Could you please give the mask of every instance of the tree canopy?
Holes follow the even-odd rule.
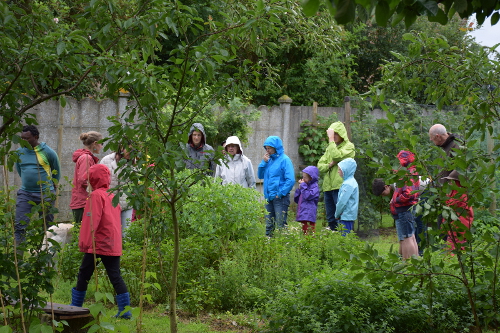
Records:
[[[438,22],[442,24],[447,24],[450,18],[457,12],[461,18],[467,18],[475,14],[479,25],[483,24],[486,18],[490,18],[491,25],[495,25],[500,19],[500,0],[483,1],[465,0],[446,0],[442,1],[428,0],[403,1],[401,0],[375,0],[371,1],[361,0],[306,0],[303,4],[304,12],[308,15],[314,15],[320,7],[321,3],[324,3],[339,24],[347,24],[355,21],[356,17],[360,17],[364,20],[373,16],[377,24],[381,26],[394,25],[404,20],[406,27],[409,28],[416,20],[420,16],[426,16],[430,22]]]

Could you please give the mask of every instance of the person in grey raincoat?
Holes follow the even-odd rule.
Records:
[[[219,166],[217,165],[215,174],[216,180],[221,179],[223,185],[231,183],[238,184],[246,188],[256,188],[255,184],[256,184],[255,176],[252,164],[249,158],[244,155],[240,140],[237,136],[231,136],[227,138],[224,149],[227,153],[225,155],[225,160],[220,160]]]
[[[189,158],[185,160],[186,168],[191,169],[206,169],[210,170],[212,174],[215,170],[215,164],[213,161],[214,153],[214,149],[210,145],[206,144],[206,137],[203,125],[199,123],[194,123],[191,127],[189,133],[189,137],[188,142],[186,145],[186,152]]]

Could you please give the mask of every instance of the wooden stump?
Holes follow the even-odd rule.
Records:
[[[88,331],[88,328],[82,330],[82,327],[89,323],[93,319],[88,308],[84,308],[62,304],[54,303],[47,303],[45,307],[41,309],[46,313],[42,315],[42,321],[50,322],[52,318],[52,311],[53,309],[54,319],[58,321],[65,320],[70,326],[63,325],[64,329],[62,332],[67,333],[71,332],[74,333],[83,333]]]

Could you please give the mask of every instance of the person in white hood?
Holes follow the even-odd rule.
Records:
[[[216,168],[215,178],[221,178],[223,185],[231,183],[239,184],[246,188],[256,188],[255,184],[256,184],[255,176],[252,164],[249,158],[244,155],[239,138],[236,136],[231,136],[226,139],[225,151],[227,152],[225,160],[220,160]]]

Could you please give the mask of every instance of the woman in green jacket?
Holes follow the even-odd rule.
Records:
[[[324,193],[324,200],[328,225],[332,231],[337,229],[338,224],[335,218],[336,207],[339,190],[342,184],[343,180],[338,173],[338,163],[347,158],[354,158],[355,154],[355,148],[353,143],[349,141],[345,127],[342,122],[338,121],[339,122],[332,123],[326,132],[327,132],[329,143],[324,154],[319,161],[317,166],[323,180],[322,189]]]

